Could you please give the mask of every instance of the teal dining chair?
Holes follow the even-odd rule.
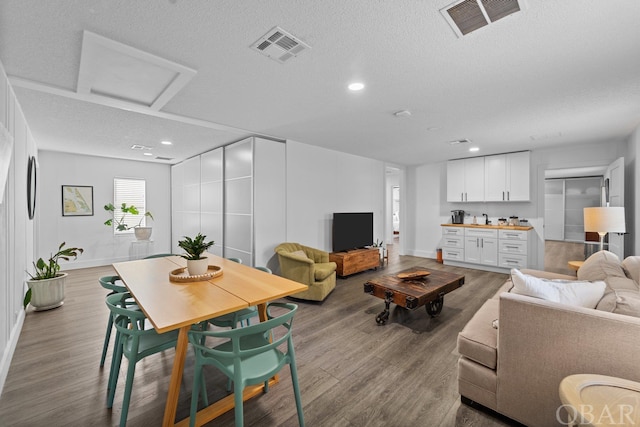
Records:
[[[132,310],[127,307],[128,301],[132,296],[129,292],[121,293],[107,296],[106,303],[112,315],[117,332],[111,369],[108,384],[107,408],[112,408],[123,355],[128,359],[128,366],[121,411],[120,426],[124,427],[126,424],[136,365],[143,358],[176,346],[178,331],[171,331],[159,335],[154,329],[145,329],[146,316],[140,310]]]
[[[246,327],[221,331],[201,330],[206,327],[206,323],[195,326],[187,333],[195,352],[195,364],[190,413],[190,427],[194,426],[199,398],[201,394],[204,405],[208,406],[205,381],[203,375],[203,367],[209,365],[216,367],[234,383],[235,425],[240,427],[244,426],[243,415],[243,391],[246,386],[264,383],[264,391],[268,392],[268,380],[288,364],[290,369],[298,417],[299,425],[304,427],[304,419],[300,394],[292,335],[293,318],[298,306],[292,303],[280,303],[274,302],[267,305],[267,321]],[[225,340],[221,343],[211,348],[204,345],[207,336]],[[286,342],[286,352],[281,351],[278,347]],[[272,309],[277,309],[278,315],[272,315]]]
[[[225,259],[241,264],[243,263],[241,259],[239,258],[233,257],[229,257]]]
[[[110,291],[110,292],[107,296],[125,292],[128,290],[121,281],[119,276],[104,276],[99,278],[99,282],[102,287]],[[105,361],[108,348],[113,327],[113,318],[110,312],[109,314],[105,336],[100,363],[100,367],[103,367]]]

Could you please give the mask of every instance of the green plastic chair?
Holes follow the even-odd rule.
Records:
[[[292,335],[293,317],[298,308],[297,304],[273,302],[267,306],[267,321],[246,327],[221,331],[213,331],[199,330],[195,325],[188,335],[195,352],[195,366],[190,413],[190,426],[194,427],[199,397],[202,393],[204,405],[209,406],[203,374],[203,366],[213,365],[234,382],[235,426],[243,427],[243,391],[246,386],[263,383],[265,392],[268,392],[268,380],[288,364],[290,368],[298,416],[299,425],[304,427],[304,419],[300,394]],[[227,340],[212,348],[203,345],[208,336]],[[271,314],[272,307],[287,311],[277,316]],[[286,354],[277,348],[286,342]]]
[[[241,264],[243,263],[241,259],[239,258],[234,257],[230,257],[225,259]]]
[[[105,276],[99,278],[99,282],[102,287],[110,291],[110,293],[106,296],[108,296],[120,293],[127,292],[127,289],[121,281],[119,276]],[[109,314],[106,331],[100,363],[100,367],[103,367],[105,361],[110,339],[113,326],[113,318],[110,312]]]
[[[113,358],[108,387],[107,408],[112,408],[123,355],[128,359],[128,367],[120,421],[120,426],[124,427],[126,424],[135,370],[137,362],[148,356],[176,346],[178,331],[171,331],[159,335],[154,329],[145,329],[145,314],[138,310],[127,309],[127,300],[132,297],[129,291],[117,294],[106,296],[106,303],[113,317],[117,331]]]

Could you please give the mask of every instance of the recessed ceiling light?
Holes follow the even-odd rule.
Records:
[[[149,152],[145,152],[144,154],[143,152],[143,155],[148,156],[153,156],[153,154]]]
[[[477,147],[473,147],[469,148],[469,151],[472,152],[478,152],[479,150],[479,148]]]
[[[355,82],[348,85],[348,89],[352,91],[358,91],[364,89],[365,85],[363,83],[359,82]]]
[[[162,143],[160,144],[165,145],[172,145],[172,142],[167,140],[165,140],[160,142]]]

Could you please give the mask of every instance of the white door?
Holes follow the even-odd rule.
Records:
[[[624,158],[619,158],[609,165],[605,174],[605,183],[608,178],[609,195],[608,200],[609,206],[620,206],[624,207]],[[608,235],[609,246],[608,251],[615,253],[622,261],[624,258],[624,234],[610,233]]]

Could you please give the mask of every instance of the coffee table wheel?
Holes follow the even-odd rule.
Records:
[[[442,292],[437,299],[428,303],[425,306],[427,312],[431,317],[435,317],[440,314],[442,310],[444,302],[444,295]]]
[[[385,310],[376,316],[376,320],[377,324],[384,325],[388,321],[389,315],[389,311],[387,310]]]

